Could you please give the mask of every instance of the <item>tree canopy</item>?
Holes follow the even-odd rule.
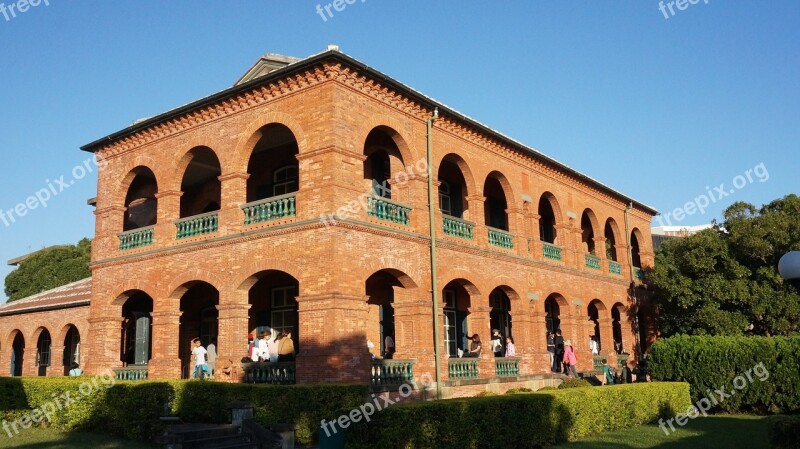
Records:
[[[21,262],[18,268],[7,276],[5,280],[5,292],[10,302],[90,277],[91,273],[89,267],[91,248],[91,240],[83,239],[76,245],[68,245],[49,248],[38,252]]]
[[[689,237],[667,241],[657,253],[653,279],[656,289],[655,297],[659,308],[659,326],[664,337],[679,334],[702,335],[793,335],[798,333],[800,320],[800,291],[782,279],[777,269],[779,259],[789,251],[800,250],[800,197],[792,194],[758,208],[748,203],[736,202],[725,210],[722,223]]]

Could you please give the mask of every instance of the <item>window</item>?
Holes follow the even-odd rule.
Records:
[[[444,290],[444,301],[445,305],[444,316],[445,343],[449,357],[456,357],[457,355],[458,344],[457,339],[457,329],[456,322],[457,320],[455,306],[455,291],[451,290]]]
[[[295,339],[297,334],[296,330],[298,313],[295,298],[297,295],[297,288],[293,286],[277,287],[272,289],[271,298],[271,327],[273,331],[273,335],[277,335],[278,332],[288,332],[292,333]]]
[[[50,338],[49,333],[45,331],[39,339],[38,345],[37,358],[37,365],[41,367],[45,367],[50,366],[50,360],[51,342]]]
[[[450,185],[446,182],[442,181],[439,187],[439,192],[440,208],[442,213],[446,215],[453,215],[452,201]]]
[[[274,184],[273,185],[273,196],[278,196],[298,191],[298,174],[297,167],[293,166],[285,166],[275,171],[273,177]]]

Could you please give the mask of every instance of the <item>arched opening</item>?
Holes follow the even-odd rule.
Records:
[[[447,284],[443,289],[444,327],[444,343],[449,357],[458,357],[459,348],[465,352],[469,349],[469,331],[468,318],[470,314],[471,301],[469,292],[465,286],[470,285],[464,281],[454,280]]]
[[[156,196],[158,189],[156,178],[152,170],[146,167],[138,167],[132,171],[133,180],[130,182],[125,200],[125,214],[123,227],[123,231],[128,231],[150,226],[157,224],[157,200]]]
[[[188,152],[191,159],[184,173],[181,186],[182,196],[181,195],[180,214],[181,218],[190,217],[219,210],[221,202],[221,183],[219,179],[221,168],[219,160],[214,152],[209,147],[197,147]]]
[[[590,215],[591,211],[587,209],[583,212],[581,220],[581,228],[582,232],[581,237],[583,251],[587,254],[596,255],[595,248],[595,240],[594,227]]]
[[[617,354],[623,354],[626,350],[623,343],[622,324],[622,318],[625,308],[620,302],[614,305],[611,311],[612,319],[612,326],[614,345],[615,350]]]
[[[13,339],[10,362],[10,374],[14,377],[19,377],[23,375],[23,369],[25,357],[25,341],[24,337],[20,331],[16,331]]]
[[[556,216],[551,201],[552,195],[545,193],[540,197],[538,209],[539,221],[539,229],[540,241],[554,245],[557,237],[556,226]]]
[[[605,307],[600,300],[594,299],[588,306],[588,320],[592,323],[591,332],[589,336],[591,342],[592,340],[596,342],[596,353],[599,354],[603,349],[603,343],[601,337],[601,331],[600,324],[601,314],[605,311]],[[594,343],[589,347],[595,348]]]
[[[509,231],[507,214],[508,204],[506,194],[500,181],[500,174],[493,172],[487,178],[484,185],[483,194],[485,198],[485,225],[505,231]]]
[[[43,328],[40,331],[37,343],[36,364],[38,372],[37,373],[38,376],[46,376],[51,363],[51,350],[52,342],[50,334],[48,330]]]
[[[73,368],[74,365],[80,365],[80,335],[78,330],[74,325],[69,325],[69,328],[65,336],[64,340],[63,367],[65,376],[69,375],[69,371]]]
[[[637,236],[637,232],[635,229],[631,234],[631,251],[632,265],[637,268],[641,268],[640,244],[639,239]]]
[[[365,159],[363,168],[364,178],[369,183],[372,194],[377,197],[391,199],[393,195],[391,181],[393,174],[405,168],[402,155],[395,138],[399,138],[396,132],[386,127],[377,127],[370,132],[365,142],[364,151]]]
[[[503,288],[498,287],[491,292],[489,297],[490,307],[490,325],[492,338],[494,335],[494,330],[498,330],[501,337],[501,347],[494,351],[495,357],[504,357],[507,337],[513,337],[512,330],[511,302],[509,297]]]
[[[468,208],[468,203],[466,199],[468,192],[467,184],[463,173],[456,161],[454,156],[448,155],[443,160],[440,165],[438,174],[439,186],[439,206],[442,214],[456,218],[463,219]]]
[[[545,319],[546,331],[548,335],[552,334],[554,337],[554,352],[551,358],[551,372],[562,372],[562,365],[561,361],[563,356],[564,347],[563,343],[565,338],[562,333],[561,308],[567,306],[566,300],[556,292],[547,297],[544,303],[545,313]]]
[[[247,201],[252,202],[297,192],[299,185],[299,164],[297,158],[299,151],[298,143],[292,131],[287,127],[281,124],[274,123],[263,127],[258,131],[259,137],[251,154],[248,166]]]
[[[124,366],[145,366],[149,363],[152,352],[152,323],[153,301],[151,297],[144,292],[136,291],[131,293],[122,308],[121,355],[120,359]]]
[[[218,317],[219,293],[217,289],[206,282],[196,281],[185,285],[187,289],[180,299],[180,308],[181,312],[179,334],[179,357],[181,361],[182,373],[182,378],[190,378],[194,368],[191,364],[192,348],[192,341],[196,338],[200,339],[201,344],[205,349],[211,344],[217,345],[218,329]]]
[[[405,288],[401,279],[402,274],[393,270],[382,270],[373,274],[366,280],[365,287],[369,310],[369,321],[367,329],[367,337],[379,354],[372,354],[385,359],[392,359],[397,348],[394,307],[395,295],[395,289]]]
[[[605,226],[604,235],[606,240],[605,244],[606,248],[606,255],[607,259],[613,261],[617,262],[617,253],[616,230],[616,225],[613,220],[614,219],[609,218],[606,222]]]
[[[249,330],[256,338],[266,335],[268,339],[276,339],[280,333],[291,334],[292,341],[296,352],[301,350],[299,335],[299,309],[297,299],[299,292],[299,281],[284,271],[268,270],[254,275],[256,281],[249,291],[249,302],[250,306],[249,319]]]

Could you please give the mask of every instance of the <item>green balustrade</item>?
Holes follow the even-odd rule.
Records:
[[[450,380],[477,379],[479,374],[478,365],[480,361],[476,358],[451,358],[448,362],[448,372]]]
[[[628,364],[629,355],[627,354],[619,354],[617,357],[617,369],[621,369]]]
[[[611,260],[608,261],[609,268],[609,272],[612,274],[621,275],[622,270],[621,268],[621,264],[615,261]]]
[[[123,368],[117,368],[113,369],[115,375],[115,379],[121,381],[143,381],[148,379],[148,367],[145,365],[134,365]]]
[[[641,268],[637,267],[634,267],[634,274],[635,278],[641,281],[643,281],[645,280],[645,276],[644,272]]]
[[[600,258],[591,254],[586,254],[585,257],[585,263],[586,267],[597,270],[600,270]]]
[[[374,197],[368,197],[368,215],[381,220],[405,225],[409,225],[409,215],[412,208],[391,201],[384,198]]]
[[[245,204],[241,207],[244,213],[244,224],[248,225],[270,221],[288,217],[292,217],[296,215],[296,193],[290,193],[290,194],[273,197]]]
[[[376,387],[399,386],[405,384],[410,384],[414,382],[413,369],[415,361],[411,360],[373,360],[371,366],[371,386]]]
[[[443,216],[443,232],[448,235],[466,239],[473,239],[473,234],[474,224],[451,216]]]
[[[120,241],[120,250],[128,250],[148,246],[153,244],[154,236],[154,227],[149,225],[149,227],[141,228],[117,234]]]
[[[601,355],[593,355],[593,371],[596,372],[602,372],[603,370],[603,360],[605,357]]]
[[[260,362],[254,362],[250,363],[242,363],[242,367],[244,372],[244,381],[247,383],[279,385],[292,385],[296,383],[296,373],[295,362],[280,362],[276,363]]]
[[[543,242],[543,254],[544,258],[557,261],[562,261],[562,248],[556,246],[549,243]]]
[[[190,217],[179,220],[175,223],[177,228],[177,239],[181,239],[217,232],[218,230],[218,212],[213,212],[211,213],[203,214]]]
[[[495,358],[495,372],[497,377],[515,377],[519,376],[519,367],[520,359],[515,357],[510,357],[506,358]]]
[[[507,232],[499,229],[488,227],[488,240],[490,245],[499,247],[507,249],[513,249],[513,240],[514,236]]]

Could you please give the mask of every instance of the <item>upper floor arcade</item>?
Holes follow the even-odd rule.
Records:
[[[427,177],[433,176],[436,237],[451,248],[488,250],[612,277],[638,279],[653,260],[648,224],[656,211],[617,192],[434,101],[334,50],[287,66],[181,108],[147,120],[84,147],[102,160],[97,199],[97,229],[93,256],[94,262],[185,246],[194,243],[220,242],[240,235],[311,226],[327,228],[343,222],[383,227],[424,237],[429,235]],[[432,125],[432,165],[428,166],[426,121],[437,107],[441,115]]]

